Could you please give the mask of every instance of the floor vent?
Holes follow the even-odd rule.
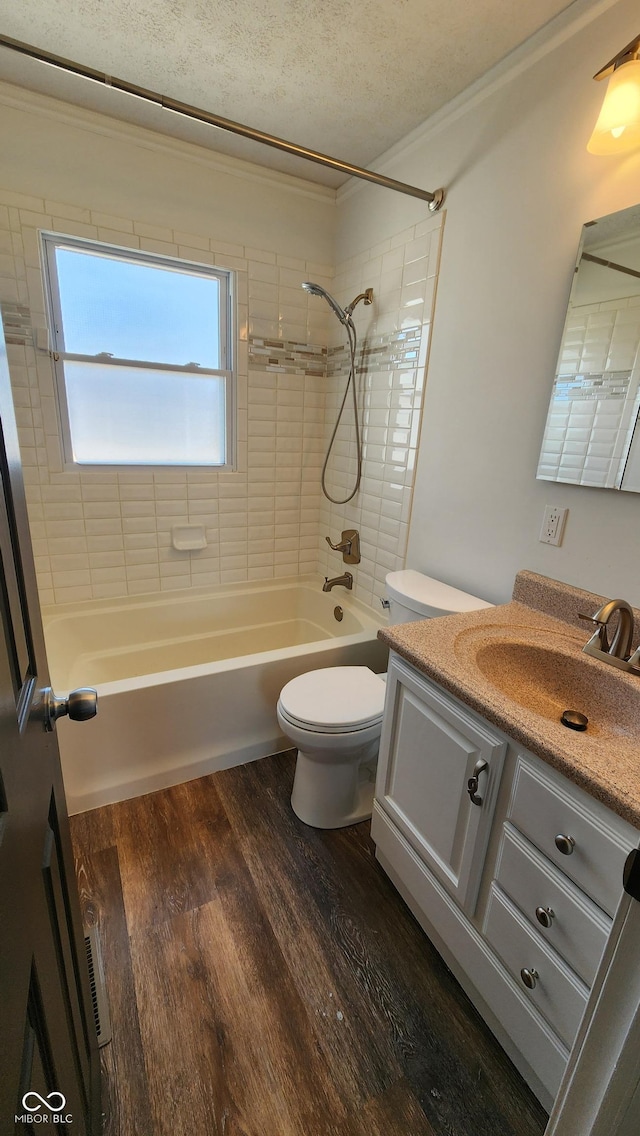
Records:
[[[93,1014],[99,1047],[106,1045],[112,1039],[111,1025],[106,992],[101,951],[97,928],[90,928],[85,933],[85,944],[89,975]]]

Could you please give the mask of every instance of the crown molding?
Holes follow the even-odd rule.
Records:
[[[375,164],[376,171],[389,174],[395,165],[419,149],[501,88],[510,83],[607,11],[618,4],[619,0],[575,0],[568,9],[560,13],[457,96],[377,158]],[[367,184],[351,179],[337,190],[338,205],[367,188]]]
[[[100,112],[91,110],[0,80],[0,105],[8,107],[93,133],[134,144],[139,147],[182,160],[243,180],[277,187],[295,195],[335,205],[337,190],[237,158],[209,150],[194,143],[183,141],[139,125],[120,120]]]

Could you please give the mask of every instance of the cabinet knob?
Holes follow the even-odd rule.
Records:
[[[575,840],[572,836],[568,836],[563,834],[558,834],[555,838],[555,844],[558,850],[563,854],[568,856],[574,852],[575,846]]]
[[[553,910],[549,907],[546,908],[539,906],[535,909],[535,914],[538,921],[543,927],[547,928],[551,927],[555,914]]]
[[[535,989],[539,976],[538,972],[534,969],[522,968],[520,973],[523,982],[526,987],[531,990]]]

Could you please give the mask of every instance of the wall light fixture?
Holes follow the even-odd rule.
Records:
[[[594,76],[597,81],[608,78],[607,90],[599,117],[587,146],[589,152],[600,155],[621,153],[640,146],[640,35],[625,47]]]

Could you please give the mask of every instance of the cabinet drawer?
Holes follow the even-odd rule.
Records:
[[[638,842],[638,835],[631,826],[563,778],[554,779],[552,771],[534,766],[527,758],[520,756],[517,765],[508,817],[538,848],[610,915],[614,914],[622,892],[622,871],[627,854]],[[567,856],[556,847],[555,839],[560,834],[574,840],[573,851]]]
[[[485,919],[484,932],[486,938],[532,1003],[546,1019],[567,1047],[571,1047],[587,1001],[588,989],[581,981],[546,944],[498,887],[493,883]],[[521,975],[522,968],[537,972],[536,987],[531,991],[524,985]]]
[[[498,857],[496,880],[504,891],[531,923],[534,931],[553,947],[587,984],[591,985],[611,927],[611,920],[524,838],[507,823],[504,829]],[[536,908],[549,908],[553,913],[550,926],[546,928],[536,919]]]

